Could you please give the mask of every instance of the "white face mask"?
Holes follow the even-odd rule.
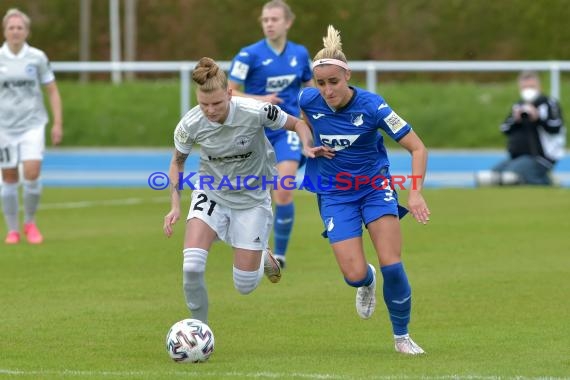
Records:
[[[521,98],[524,102],[531,103],[535,101],[538,97],[539,96],[539,92],[537,89],[533,88],[525,88],[521,90],[520,94]]]

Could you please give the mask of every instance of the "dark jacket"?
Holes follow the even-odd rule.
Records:
[[[556,99],[540,95],[532,104],[537,108],[539,116],[538,120],[532,122],[523,112],[521,121],[515,122],[514,117],[514,111],[516,107],[523,106],[524,102],[521,100],[514,104],[510,113],[500,128],[502,132],[506,134],[508,140],[507,145],[507,149],[512,159],[524,155],[530,155],[536,157],[538,162],[549,168],[564,156],[564,152],[566,137],[566,132],[559,103]]]

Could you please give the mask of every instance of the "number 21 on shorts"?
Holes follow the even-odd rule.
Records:
[[[18,161],[18,151],[16,145],[5,145],[0,147],[0,168],[13,168],[17,167]]]

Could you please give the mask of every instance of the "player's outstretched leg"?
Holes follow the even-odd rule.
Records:
[[[183,252],[184,256],[183,271],[183,285],[184,293],[187,305],[191,313],[192,319],[197,319],[208,324],[208,296],[204,277],[208,252],[206,250],[198,248],[186,248]]]
[[[271,248],[266,248],[263,252],[262,257],[264,269],[264,273],[271,283],[275,283],[279,282],[281,278],[281,268],[279,263],[272,253]]]
[[[412,355],[423,354],[424,350],[415,343],[408,335],[408,328],[411,312],[411,288],[409,284],[407,276],[402,263],[397,263],[381,267],[381,271],[384,279],[384,283],[383,288],[384,298],[389,314],[392,325],[395,342],[395,349],[399,352]]]

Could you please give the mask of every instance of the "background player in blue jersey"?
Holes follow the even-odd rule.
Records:
[[[384,282],[383,293],[392,324],[396,351],[406,354],[417,355],[425,352],[409,337],[408,330],[411,308],[411,289],[401,261],[401,235],[399,218],[407,213],[406,209],[399,206],[396,192],[390,188],[389,162],[380,129],[410,152],[412,156],[412,175],[418,180],[410,186],[408,204],[411,213],[418,222],[427,223],[430,212],[421,194],[422,184],[426,169],[427,151],[421,140],[406,122],[395,113],[381,96],[349,85],[350,72],[346,57],[342,51],[339,32],[329,25],[327,36],[323,39],[325,48],[318,52],[313,61],[313,71],[316,87],[304,89],[299,96],[300,106],[307,120],[313,127],[315,147],[308,149],[308,157],[315,157],[311,152],[325,149],[334,154],[332,159],[325,157],[309,158],[306,170],[308,178],[322,178],[320,186],[315,186],[321,215],[326,230],[324,235],[328,237],[340,269],[349,285],[357,288],[356,305],[358,314],[365,319],[370,318],[375,308],[376,271],[374,266],[367,263],[363,249],[362,234],[362,222],[367,227],[377,254]]]
[[[309,55],[305,47],[287,40],[287,33],[293,22],[295,17],[288,4],[281,0],[271,0],[264,5],[260,19],[265,38],[242,49],[233,60],[230,70],[229,85],[235,96],[246,96],[277,104],[286,112],[299,117],[298,93],[302,87],[312,85],[312,75]],[[286,252],[294,221],[293,191],[276,187],[272,197],[275,204],[274,231],[274,254],[284,268]],[[282,130],[277,131],[266,128],[266,135],[273,146],[276,154],[279,177],[295,176],[302,156],[299,139],[295,132]],[[294,187],[289,182],[285,181],[285,187],[290,188]]]

